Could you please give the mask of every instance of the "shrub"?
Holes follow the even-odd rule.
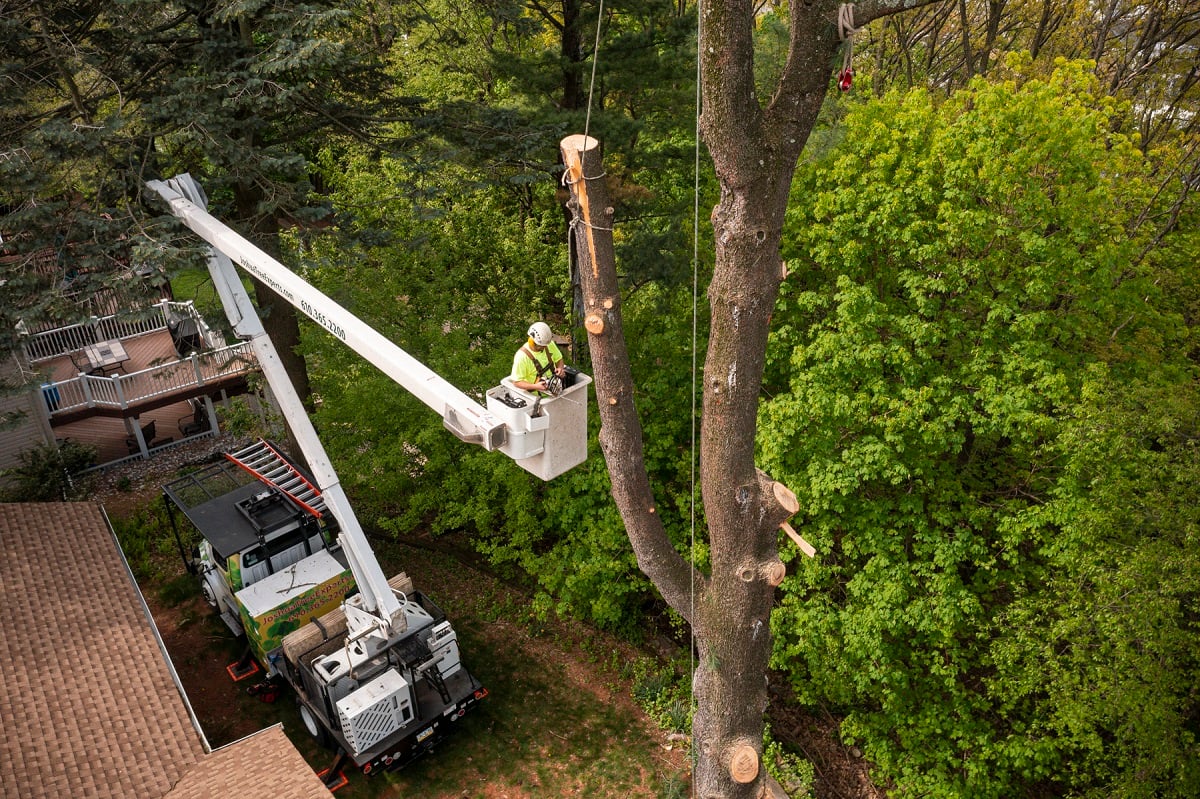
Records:
[[[86,495],[87,481],[80,478],[80,472],[96,463],[97,453],[96,448],[69,441],[56,445],[44,445],[19,453],[20,465],[4,471],[4,476],[10,479],[10,486],[4,493],[4,500],[12,502],[28,501],[35,502],[68,501],[82,498]]]

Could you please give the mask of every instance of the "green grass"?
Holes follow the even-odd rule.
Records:
[[[196,577],[185,572],[172,579],[168,579],[158,587],[157,595],[160,602],[169,607],[175,607],[198,595],[199,589]]]
[[[222,313],[221,303],[207,269],[190,269],[177,273],[171,280],[172,293],[177,302],[193,301],[200,312],[207,318],[211,312]]]
[[[220,299],[207,269],[196,268],[178,272],[171,280],[172,294],[177,302],[193,301],[196,308],[205,319],[211,322],[224,319],[225,315]],[[242,282],[250,296],[254,296],[254,290],[250,279],[239,272]]]

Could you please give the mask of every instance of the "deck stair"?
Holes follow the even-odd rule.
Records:
[[[326,511],[326,506],[319,490],[290,463],[269,443],[262,438],[252,444],[234,453],[225,453],[226,458],[264,483],[279,489],[298,505],[316,517],[321,519]]]

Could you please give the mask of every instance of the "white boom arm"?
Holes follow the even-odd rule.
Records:
[[[487,450],[497,450],[506,443],[506,425],[492,413],[301,278],[278,261],[212,216],[197,200],[204,200],[203,191],[190,175],[183,174],[168,181],[150,181],[146,184],[166,200],[173,214],[217,250],[230,258],[314,321],[350,347],[439,414],[448,430],[465,442],[481,444]]]

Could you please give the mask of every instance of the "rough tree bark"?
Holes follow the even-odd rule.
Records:
[[[692,628],[700,656],[693,684],[697,704],[692,739],[696,750],[695,795],[704,799],[756,799],[763,793],[762,740],[770,649],[769,614],[782,571],[777,549],[780,526],[797,510],[794,494],[755,468],[754,455],[758,400],[771,314],[782,278],[780,242],[787,199],[796,164],[828,90],[839,43],[836,28],[838,3],[825,0],[790,5],[790,42],[786,65],[767,105],[756,97],[753,70],[754,4],[746,0],[704,0],[700,8],[701,132],[712,159],[722,194],[712,213],[716,260],[708,295],[712,325],[704,368],[699,473],[711,555],[711,574],[699,574],[674,548],[665,533],[644,466],[641,429],[633,399],[633,380],[622,331],[619,293],[612,252],[613,212],[607,202],[599,144],[593,139],[573,135],[561,143],[576,218],[575,231],[601,427],[600,442],[611,475],[613,494],[641,569]],[[855,5],[855,23],[860,27],[880,17],[945,0],[876,0]]]

